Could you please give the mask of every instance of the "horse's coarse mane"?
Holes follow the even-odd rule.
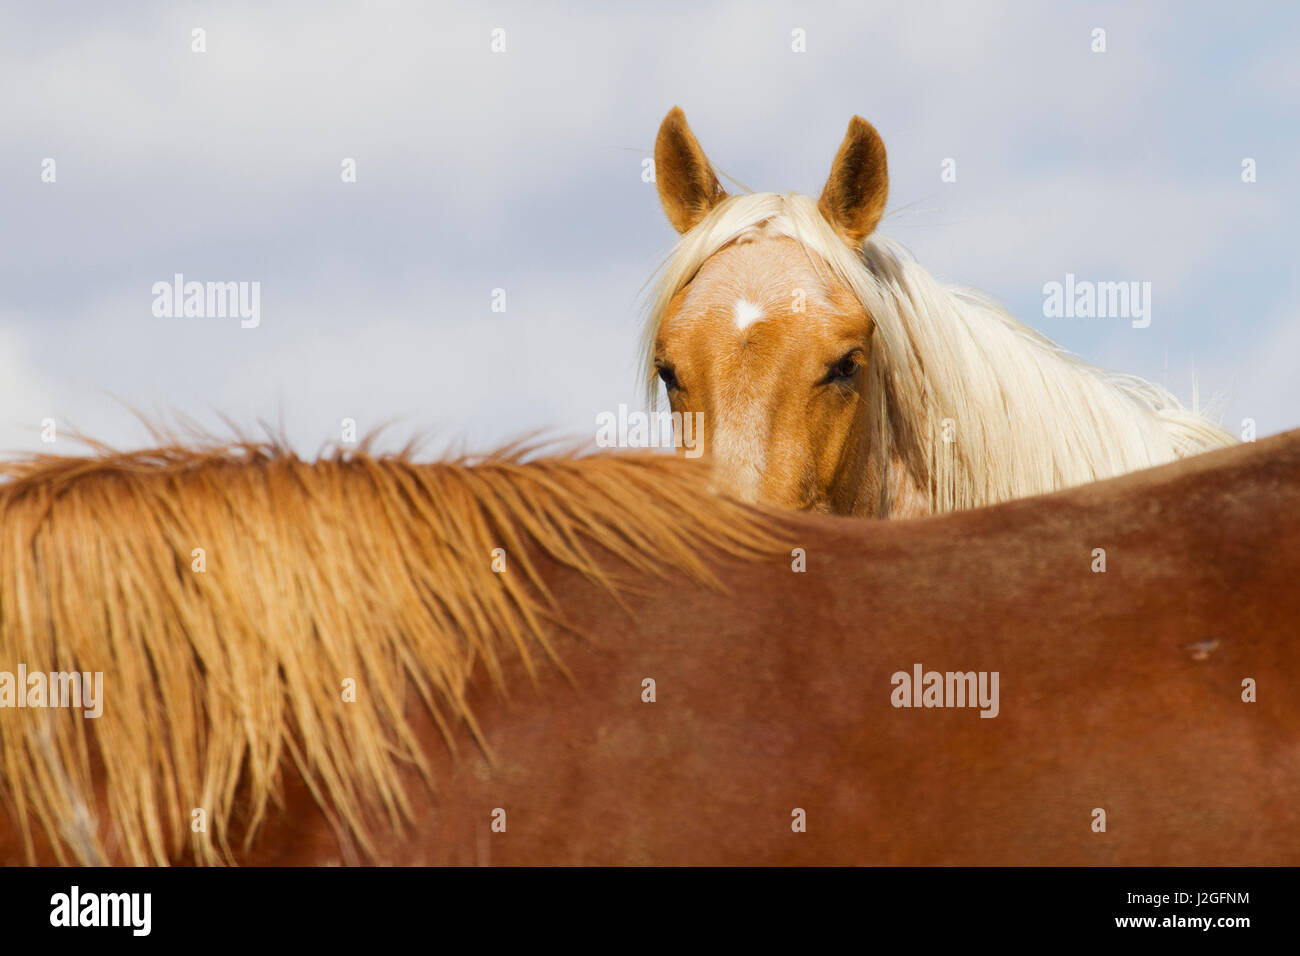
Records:
[[[365,849],[375,816],[399,823],[408,807],[398,769],[412,765],[429,774],[406,711],[413,687],[447,736],[457,720],[478,734],[463,695],[472,668],[482,667],[498,682],[506,655],[553,655],[546,635],[564,622],[539,573],[543,561],[557,562],[613,590],[633,584],[627,571],[662,576],[674,569],[710,583],[709,556],[770,554],[775,545],[753,512],[710,495],[699,468],[664,455],[553,457],[524,461],[516,454],[430,464],[356,451],[308,463],[275,446],[242,442],[196,449],[179,446],[82,458],[42,456],[0,468],[0,671],[103,673],[103,715],[91,719],[78,710],[0,708],[0,792],[32,855],[38,829],[62,861],[160,863],[177,859],[230,860],[234,809],[248,838],[278,790],[283,761],[292,760],[327,814]],[[344,681],[355,681],[355,702],[343,701]],[[206,829],[191,827],[197,809],[206,815]]]
[[[653,289],[642,351],[650,403],[658,399],[652,348],[672,298],[689,282],[707,259],[742,234],[764,224],[773,234],[793,237],[814,254],[813,261],[853,291],[874,321],[867,384],[874,452],[886,460],[895,453],[928,488],[933,512],[972,507],[1075,485],[1162,463],[1195,452],[1234,443],[1233,436],[1194,410],[1185,409],[1169,391],[1137,378],[1105,372],[1074,358],[980,293],[943,285],[922,268],[898,243],[870,236],[859,249],[850,249],[821,215],[814,200],[797,194],[759,193],[728,198],[683,237],[664,266]]]

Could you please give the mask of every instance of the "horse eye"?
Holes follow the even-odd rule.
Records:
[[[656,367],[658,372],[658,376],[668,390],[671,391],[680,387],[674,369],[670,366],[662,365]]]
[[[837,383],[846,384],[855,376],[860,366],[860,350],[854,349],[842,357],[828,368],[828,372],[824,381],[827,384]]]

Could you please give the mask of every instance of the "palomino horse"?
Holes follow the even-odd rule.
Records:
[[[1167,391],[1135,378],[1109,374],[1079,362],[980,294],[939,284],[896,243],[872,235],[885,207],[888,180],[884,144],[872,125],[854,117],[819,201],[795,194],[726,195],[680,109],[673,109],[661,125],[655,149],[656,179],[663,208],[682,238],[663,270],[653,299],[644,343],[650,403],[655,404],[661,379],[675,413],[698,415],[704,454],[714,463],[716,486],[739,500],[858,516],[899,517],[974,507],[1093,481],[1234,442],[1232,435],[1178,403]]]
[[[663,456],[428,464],[358,454],[315,463],[254,446],[43,460],[8,467],[0,510],[0,862],[445,863],[1300,864],[1300,432],[1067,491],[919,521],[855,522],[819,515],[761,512],[712,496],[699,465]],[[95,701],[77,701],[64,680],[57,707],[50,673],[103,673]],[[15,707],[13,673],[22,664],[26,707]]]

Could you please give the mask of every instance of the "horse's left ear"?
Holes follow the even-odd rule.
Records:
[[[830,175],[819,201],[819,208],[823,215],[851,245],[857,246],[874,230],[884,212],[888,191],[888,179],[885,145],[873,126],[855,115],[849,125],[847,133],[835,157]]]

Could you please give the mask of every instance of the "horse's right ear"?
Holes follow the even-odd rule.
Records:
[[[656,183],[661,203],[668,218],[679,233],[685,233],[703,219],[713,207],[727,197],[697,139],[687,124],[683,111],[675,106],[663,120],[657,136],[654,158]]]
[[[885,148],[881,137],[872,125],[859,117],[854,116],[833,163],[831,172],[819,202],[819,209],[832,226],[852,245],[857,246],[874,230],[884,212],[888,191],[888,177]]]

